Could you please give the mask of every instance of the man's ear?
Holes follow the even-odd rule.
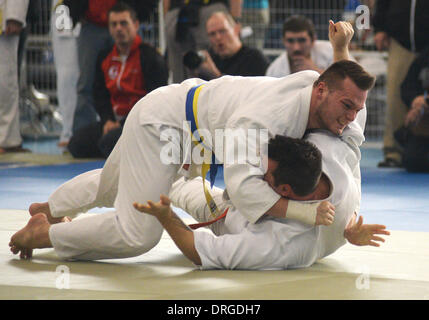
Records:
[[[134,26],[136,27],[137,31],[138,31],[140,27],[140,23],[139,20],[136,19],[134,22]]]
[[[318,97],[323,99],[326,94],[328,91],[328,87],[326,83],[327,82],[321,81],[317,84],[316,88],[317,96]]]
[[[281,184],[276,187],[275,186],[275,191],[283,197],[290,198],[294,193],[290,185],[288,184]]]
[[[241,24],[237,23],[235,23],[233,27],[234,33],[236,36],[240,37],[241,29]]]

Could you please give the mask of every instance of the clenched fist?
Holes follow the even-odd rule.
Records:
[[[335,23],[331,20],[329,22],[329,39],[333,48],[339,50],[347,48],[354,34],[354,30],[352,25],[348,22],[342,21]]]
[[[318,205],[317,210],[316,221],[315,225],[325,225],[327,226],[332,224],[334,220],[335,211],[335,207],[329,202],[327,201],[323,201]]]

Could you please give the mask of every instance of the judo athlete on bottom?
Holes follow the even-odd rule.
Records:
[[[306,141],[315,145],[301,146],[301,155],[291,155],[290,151],[298,142],[293,139],[279,136],[272,140],[269,147],[269,167],[264,178],[276,192],[291,199],[312,201],[325,199],[335,204],[335,220],[330,226],[310,226],[300,222],[288,219],[280,219],[267,216],[262,217],[256,224],[252,224],[226,200],[225,205],[230,207],[225,219],[220,220],[208,226],[212,232],[207,232],[200,229],[193,231],[183,224],[171,209],[169,197],[162,196],[160,202],[146,204],[134,204],[139,210],[155,216],[161,223],[184,254],[195,264],[203,269],[231,269],[276,270],[308,267],[318,260],[333,253],[348,241],[355,245],[364,245],[379,246],[378,242],[385,242],[379,235],[390,235],[385,226],[376,224],[363,224],[363,216],[356,220],[360,205],[361,194],[360,170],[359,166],[360,154],[359,149],[350,146],[332,133],[325,131],[312,133],[306,137]],[[201,190],[201,181],[197,178],[189,181],[182,179],[175,183],[170,194],[173,205],[181,208],[200,221],[208,220],[210,213]],[[315,178],[301,174],[316,167],[313,162],[319,162],[320,170],[313,170],[309,175],[321,176],[314,191],[304,197],[298,197],[292,191],[304,184],[310,189]],[[225,195],[221,189],[215,188],[214,193],[217,198]],[[318,156],[316,145],[321,151],[323,157]]]
[[[158,201],[161,194],[168,195],[173,184],[181,175],[192,179],[195,166],[191,155],[196,146],[188,149],[183,141],[169,141],[161,139],[163,132],[170,129],[185,133],[184,123],[189,123],[198,130],[204,130],[215,138],[217,129],[242,130],[248,132],[253,129],[266,130],[270,138],[280,135],[301,138],[307,129],[319,128],[326,129],[358,147],[364,140],[362,133],[366,117],[365,99],[375,80],[357,63],[348,60],[348,46],[353,34],[352,26],[346,22],[330,23],[329,36],[334,49],[334,64],[321,75],[312,71],[304,71],[282,78],[258,77],[235,77],[227,76],[207,82],[197,79],[191,79],[154,90],[139,101],[133,108],[126,121],[122,135],[102,169],[93,170],[82,174],[63,184],[49,197],[48,202],[31,204],[29,212],[32,217],[26,227],[12,237],[10,243],[11,251],[25,258],[31,257],[32,249],[52,245],[60,257],[90,260],[132,257],[145,253],[158,243],[164,229],[156,217],[138,212],[133,205],[137,202]],[[284,198],[272,189],[264,179],[265,169],[260,164],[224,162],[224,180],[231,202],[250,223],[254,224],[264,215],[307,222],[310,226],[333,223],[329,217],[331,209],[325,203],[304,203]],[[185,152],[178,163],[166,163],[159,160],[164,147],[172,143]],[[95,207],[114,207],[115,211],[65,223],[59,223],[68,216],[72,218]],[[222,162],[226,154],[234,154],[239,143],[230,145],[219,153],[216,143],[206,139],[207,148]],[[47,234],[40,231],[44,220],[49,223]],[[256,154],[257,145],[247,145],[252,154]],[[264,144],[259,150],[265,150]]]

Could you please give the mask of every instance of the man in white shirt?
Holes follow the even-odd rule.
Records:
[[[317,40],[314,26],[310,19],[303,16],[292,16],[286,20],[283,26],[283,41],[286,51],[276,58],[269,66],[266,73],[267,76],[278,77],[282,77],[297,72],[305,70],[313,70],[322,73],[333,61],[333,49],[330,41],[321,40]]]
[[[301,149],[300,159],[294,159],[296,155],[282,150],[290,148],[290,138],[278,136],[270,142],[269,153],[269,167],[264,178],[276,192],[285,197],[302,201],[326,199],[333,203],[336,209],[334,223],[328,226],[311,226],[289,219],[280,219],[264,216],[255,224],[250,224],[242,214],[228,201],[224,199],[224,206],[229,208],[226,218],[209,225],[210,231],[201,229],[193,231],[183,224],[170,208],[170,200],[163,195],[160,202],[147,205],[136,204],[136,208],[157,217],[182,252],[193,262],[202,269],[236,269],[275,270],[308,267],[318,260],[333,253],[348,241],[355,245],[364,245],[379,246],[379,242],[385,242],[379,235],[390,235],[383,225],[374,224],[370,225],[364,224],[362,216],[356,221],[356,217],[359,212],[361,193],[360,188],[359,149],[327,131],[320,130],[306,136],[305,140],[314,144],[321,150],[322,157],[317,159],[322,163],[323,174],[314,192],[305,197],[298,197],[293,191],[296,187],[293,180],[298,176],[305,179],[299,172],[299,166],[316,156],[306,157],[309,151]],[[210,216],[198,179],[188,181],[178,180],[169,195],[174,206],[179,207],[189,213],[200,222],[209,220]],[[283,161],[296,163],[295,174],[288,174],[284,166],[279,166]],[[213,191],[218,200],[223,194],[222,190],[217,188]],[[313,185],[310,178],[309,185]]]
[[[238,136],[238,143],[227,144],[224,151],[220,146],[223,140],[209,139],[217,136],[218,130],[229,133],[258,131],[265,132],[268,137],[279,135],[301,138],[307,128],[324,128],[359,146],[364,140],[362,128],[366,118],[365,102],[368,91],[374,83],[374,78],[354,62],[343,60],[348,58],[348,44],[353,34],[351,24],[340,22],[335,24],[330,21],[330,38],[335,48],[335,63],[321,75],[313,71],[305,71],[283,78],[259,77],[237,77],[227,76],[207,82],[197,79],[191,79],[152,91],[137,103],[129,114],[120,139],[102,169],[93,170],[80,175],[62,185],[49,197],[48,202],[33,204],[30,208],[31,219],[25,228],[12,237],[10,244],[13,253],[21,252],[22,257],[31,257],[31,249],[42,246],[35,238],[34,229],[44,228],[49,230],[48,242],[59,252],[61,247],[66,252],[75,252],[72,256],[82,259],[118,258],[136,256],[148,251],[159,242],[163,231],[161,224],[154,217],[137,212],[133,206],[134,202],[158,201],[160,194],[168,194],[172,185],[179,175],[191,178],[199,171],[192,168],[201,167],[195,161],[195,155],[200,153],[197,147],[187,148],[189,122],[191,126],[191,132],[204,131],[204,143],[209,151],[221,161],[244,145],[248,154],[263,156],[268,140],[259,145],[247,143],[244,136]],[[254,223],[265,214],[275,217],[297,219],[311,225],[328,224],[321,204],[304,204],[283,198],[263,180],[264,170],[260,163],[224,161],[224,179],[231,201],[247,218],[249,222]],[[56,223],[66,216],[73,217],[94,207],[114,207],[115,211],[83,220],[79,219],[68,223]],[[168,159],[169,154],[178,152],[180,157]]]

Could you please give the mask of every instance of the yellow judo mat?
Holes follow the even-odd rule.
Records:
[[[63,261],[57,257],[53,249],[35,250],[32,260],[21,260],[10,252],[8,245],[10,237],[27,223],[29,216],[28,212],[23,210],[0,210],[0,299],[63,300],[85,299],[194,300],[281,300],[310,299],[385,300],[398,299],[429,300],[429,233],[391,230],[391,235],[385,237],[386,241],[380,248],[368,247],[358,247],[347,244],[334,253],[306,269],[278,271],[233,271],[223,270],[201,271],[183,256],[166,232],[157,246],[149,252],[138,257],[126,259],[105,260],[96,262]],[[78,217],[83,220],[89,214]]]

